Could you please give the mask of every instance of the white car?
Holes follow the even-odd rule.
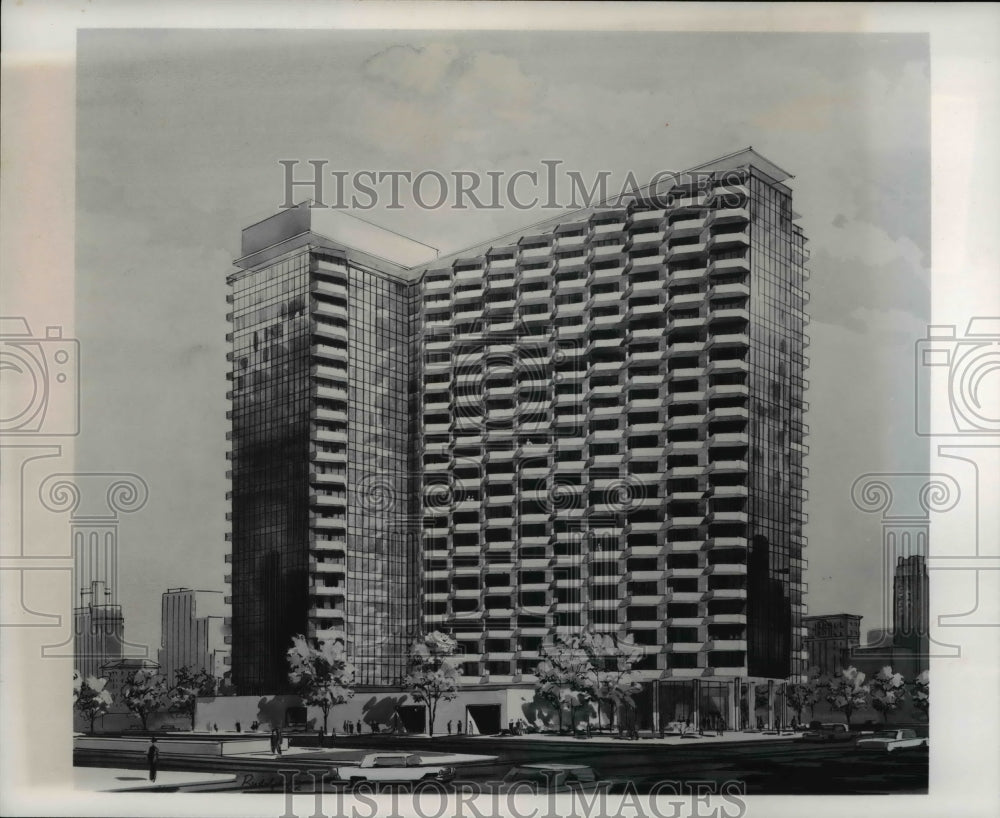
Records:
[[[911,748],[927,746],[928,739],[917,737],[914,730],[910,729],[877,730],[874,734],[859,739],[856,743],[857,749],[890,752],[898,749]]]
[[[333,768],[334,775],[341,780],[356,782],[364,781],[379,782],[408,782],[433,779],[440,781],[448,781],[455,777],[455,768],[450,766],[426,764],[418,754],[383,752],[365,754],[358,765],[344,766],[337,766]]]

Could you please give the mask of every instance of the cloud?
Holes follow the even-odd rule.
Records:
[[[357,114],[350,125],[364,139],[393,155],[459,152],[471,156],[496,153],[510,137],[510,127],[524,129],[537,117],[541,86],[538,80],[525,73],[517,59],[500,53],[462,49],[443,43],[431,43],[424,46],[394,45],[367,58],[360,68],[366,86],[355,90],[351,107]]]
[[[365,75],[406,91],[413,91],[423,95],[432,95],[441,91],[449,74],[461,72],[460,64],[463,60],[463,53],[454,47],[438,43],[433,43],[423,47],[416,47],[408,45],[394,45],[365,60],[362,69]]]

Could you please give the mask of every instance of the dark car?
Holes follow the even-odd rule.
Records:
[[[827,742],[836,742],[849,741],[854,738],[846,724],[842,723],[823,723],[819,727],[809,729],[802,734],[802,739],[806,741]]]

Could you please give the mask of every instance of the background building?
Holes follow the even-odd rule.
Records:
[[[893,604],[893,622],[891,631],[881,631],[881,639],[876,641],[870,637],[867,645],[852,649],[852,664],[867,673],[875,673],[887,664],[908,678],[912,678],[929,667],[930,649],[929,622],[929,578],[927,572],[925,555],[911,554],[897,557],[893,580],[892,596]]]
[[[926,558],[922,555],[898,556],[893,583],[893,644],[898,647],[905,647],[926,653],[928,648],[929,626],[929,579],[926,567]]]
[[[121,606],[114,603],[112,592],[103,581],[90,581],[89,587],[80,590],[79,603],[74,609],[74,656],[75,668],[85,678],[92,676],[100,678],[102,666],[122,658],[124,650],[124,621]]]
[[[163,594],[161,604],[161,645],[158,656],[160,671],[171,685],[174,681],[174,673],[178,668],[188,667],[195,671],[204,670],[220,679],[229,669],[229,650],[227,637],[226,612],[222,592],[179,589],[169,589]]]
[[[803,623],[806,629],[805,645],[809,667],[816,667],[823,674],[835,674],[852,664],[852,651],[860,645],[860,625],[862,617],[852,614],[842,613],[838,614],[818,615],[803,617]]]

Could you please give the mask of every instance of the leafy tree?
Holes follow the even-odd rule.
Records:
[[[167,691],[171,710],[188,715],[191,721],[191,729],[194,731],[197,700],[199,696],[215,696],[218,686],[219,680],[204,669],[196,671],[192,668],[186,666],[175,670],[175,685]]]
[[[574,716],[577,709],[589,700],[590,682],[587,677],[592,671],[589,661],[577,641],[565,640],[558,635],[553,645],[543,645],[540,652],[542,657],[535,669],[536,680],[536,691],[540,698],[548,702],[556,709],[559,722],[559,732],[563,731],[562,712],[564,707],[569,709],[574,733],[576,729]]]
[[[457,696],[458,683],[461,673],[457,665],[458,660],[455,655],[458,649],[458,642],[449,635],[437,630],[415,640],[411,648],[409,672],[404,680],[404,685],[416,701],[424,703],[428,707],[429,723],[429,735],[433,738],[436,715],[439,702],[452,700]]]
[[[913,682],[913,691],[912,698],[914,706],[923,713],[927,714],[929,709],[929,671],[924,669],[916,678]]]
[[[94,734],[94,725],[97,718],[106,714],[113,702],[110,692],[106,690],[107,679],[91,677],[83,678],[78,671],[74,671],[73,678],[74,707],[89,723],[89,733]]]
[[[587,692],[597,701],[598,729],[601,729],[601,705],[607,706],[609,713],[609,728],[614,729],[614,713],[621,707],[635,708],[634,695],[642,689],[632,672],[634,666],[644,655],[642,648],[636,645],[631,636],[619,638],[614,635],[587,630],[579,638],[578,642],[589,662],[584,672],[589,683]]]
[[[329,713],[333,706],[346,702],[353,697],[356,671],[355,666],[348,661],[342,643],[320,641],[316,647],[311,646],[304,636],[299,635],[292,638],[293,646],[286,652],[290,669],[288,678],[306,704],[319,707],[323,714],[323,733],[327,732]]]
[[[823,692],[823,681],[817,668],[810,668],[806,682],[802,683],[789,683],[785,689],[785,697],[787,705],[796,713],[796,722],[801,723],[803,711],[808,707],[811,717],[815,706],[820,700]]]
[[[852,713],[868,706],[870,695],[869,687],[865,682],[866,677],[864,673],[851,666],[831,678],[828,684],[826,699],[833,709],[844,713],[849,727]]]
[[[162,707],[167,688],[166,680],[150,668],[140,668],[133,676],[129,684],[123,687],[122,696],[126,707],[137,716],[140,720],[143,731],[148,730],[148,718],[150,714],[157,711]]]
[[[884,722],[887,723],[889,715],[899,707],[906,695],[905,683],[901,674],[893,672],[891,666],[884,666],[870,681],[871,704],[874,709],[882,714]]]

